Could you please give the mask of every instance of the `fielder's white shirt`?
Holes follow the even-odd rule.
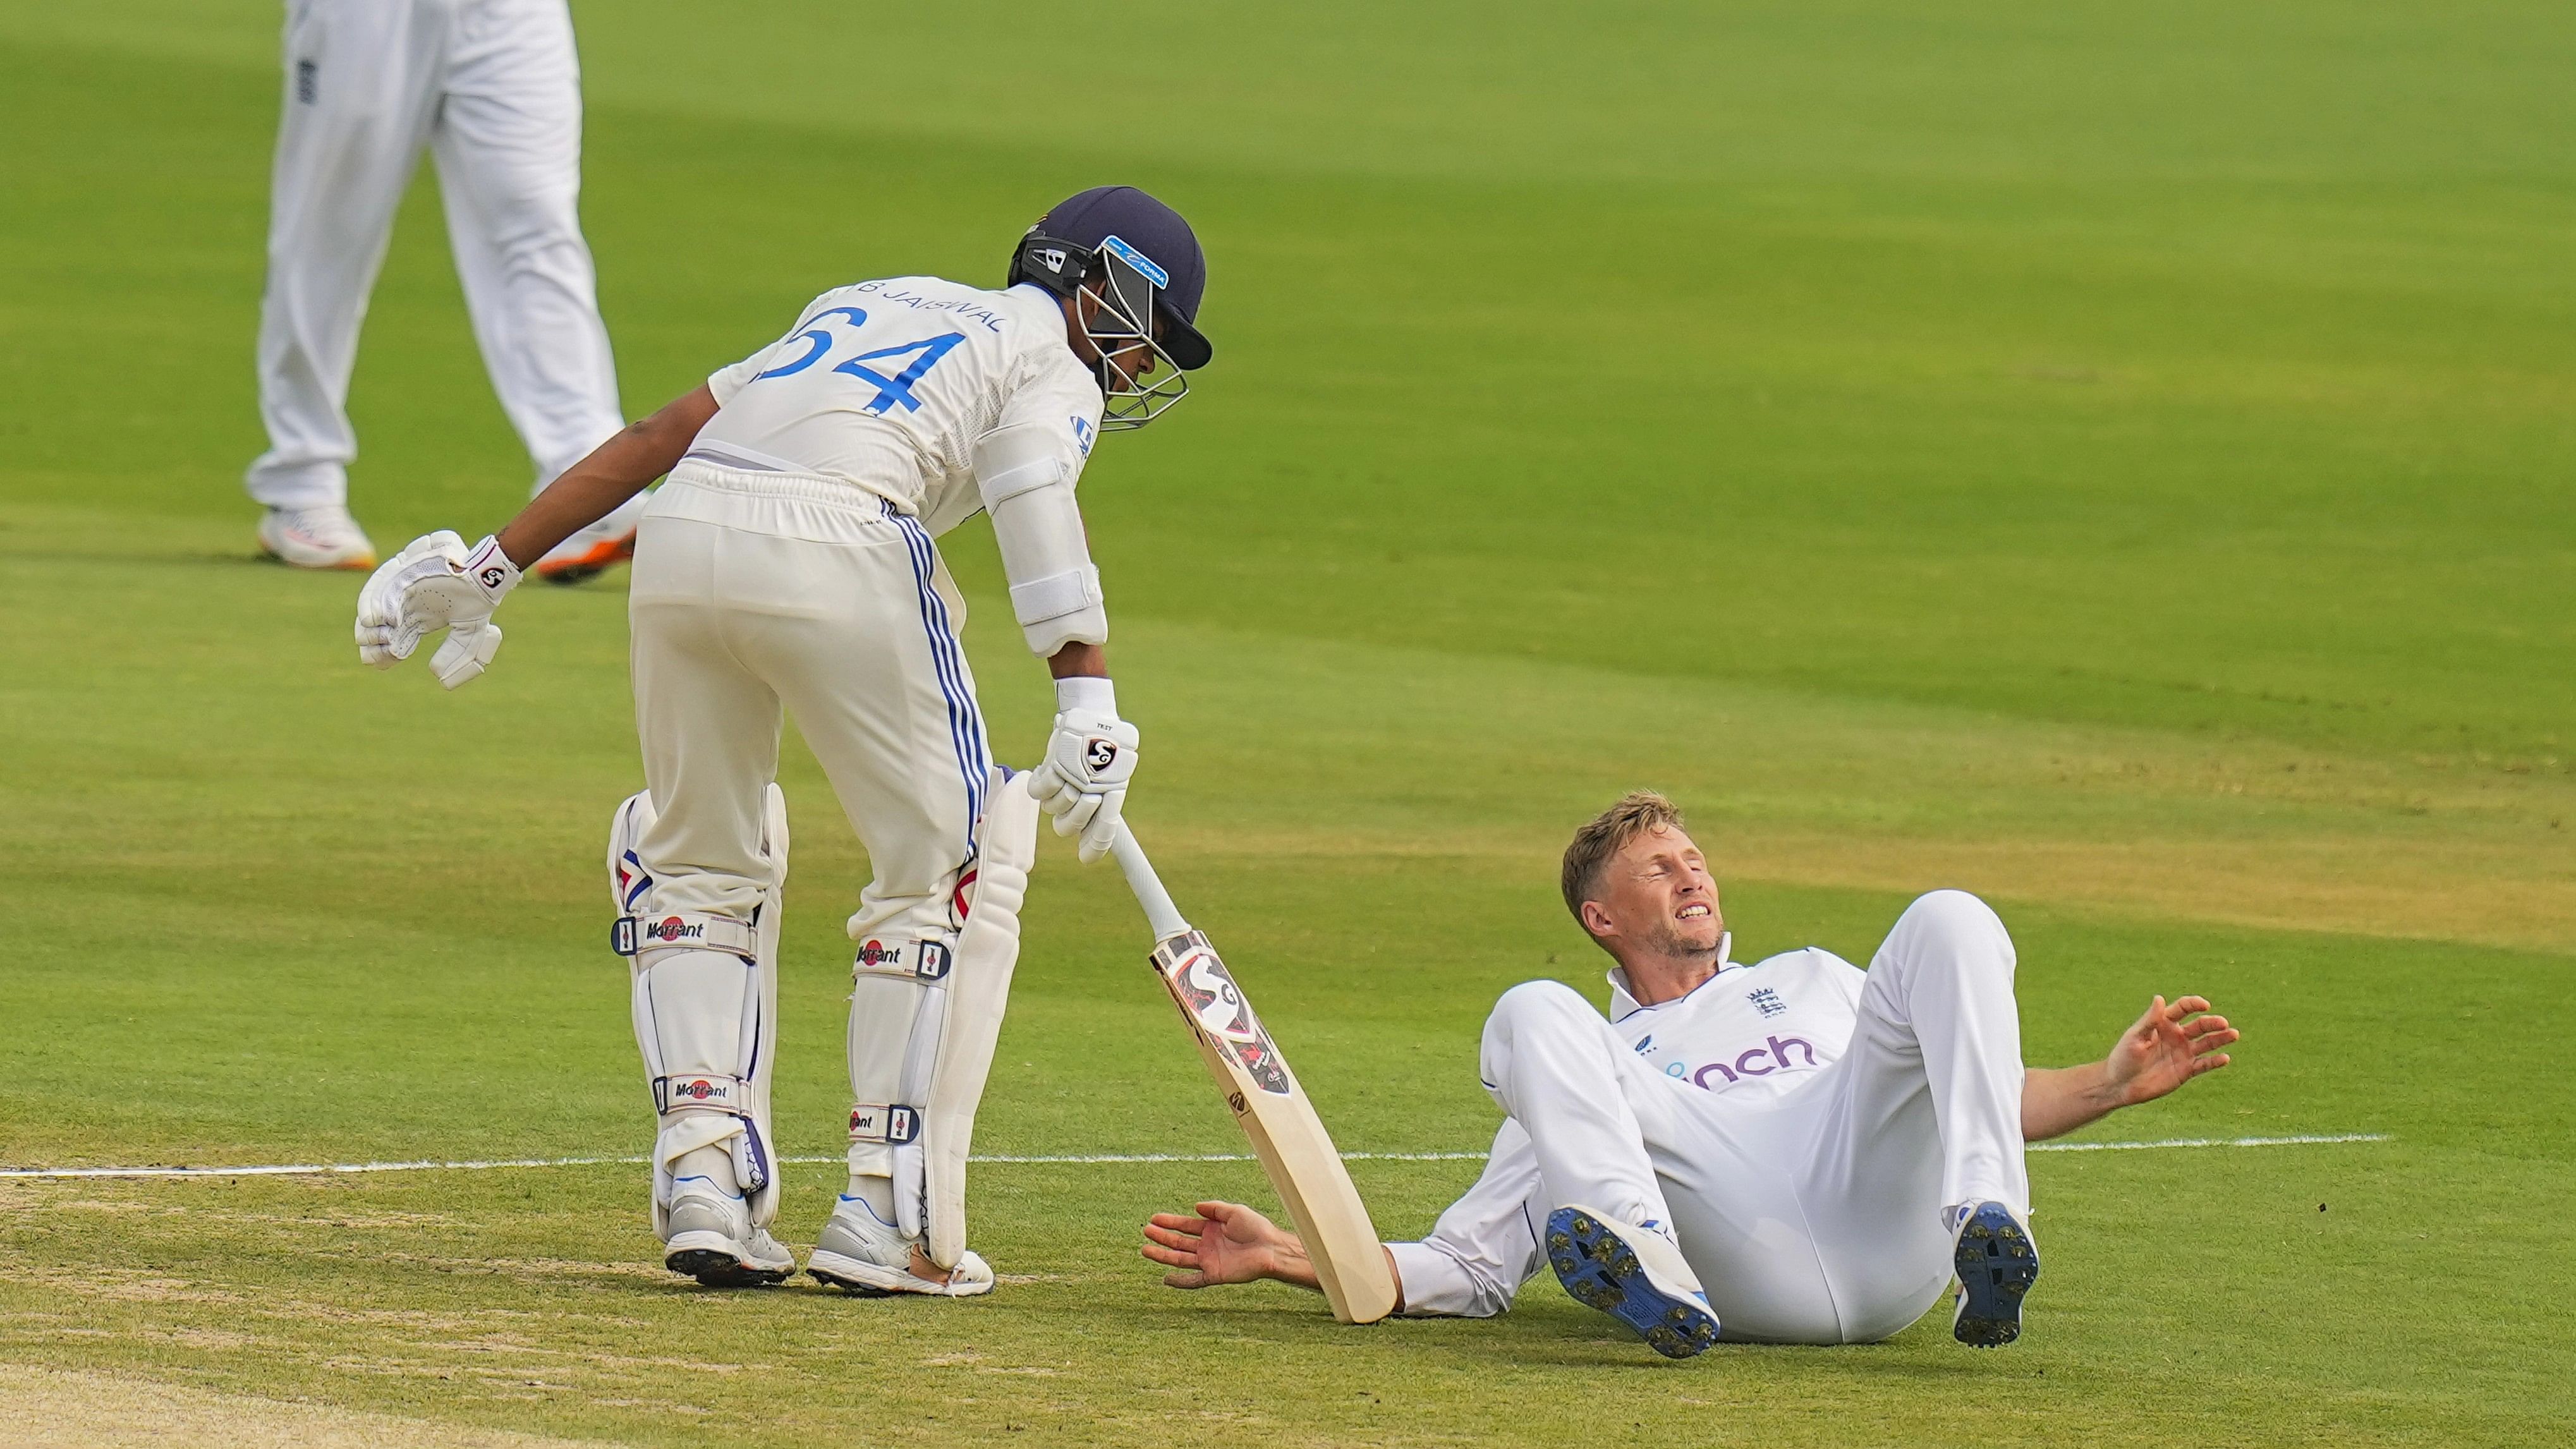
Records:
[[[865,281],[825,293],[810,302],[786,336],[706,380],[719,409],[694,442],[690,455],[726,467],[801,473],[839,481],[881,497],[938,535],[983,507],[971,469],[975,443],[995,430],[1026,424],[1044,425],[1058,441],[1065,479],[1077,478],[1096,438],[1104,400],[1097,382],[1070,351],[1062,311],[1053,296],[1026,283],[997,293],[929,276]]]
[[[1642,1059],[1703,1090],[1762,1103],[1776,1099],[1843,1055],[1853,1033],[1865,972],[1829,952],[1813,947],[1725,968],[1683,999],[1642,1007],[1630,996],[1623,971],[1611,970],[1611,1025]],[[1431,1235],[1419,1242],[1388,1244],[1401,1277],[1406,1314],[1483,1317],[1503,1312],[1521,1286],[1545,1263],[1540,1236],[1554,1204],[1545,1200],[1535,1149],[1520,1124],[1505,1120],[1480,1179],[1441,1215]]]

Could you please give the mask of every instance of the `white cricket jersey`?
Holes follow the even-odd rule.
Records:
[[[1623,971],[1611,970],[1611,1026],[1647,1062],[1706,1091],[1761,1101],[1774,1100],[1842,1056],[1853,1034],[1865,972],[1829,952],[1812,947],[1721,970],[1685,998],[1643,1007],[1629,995]],[[1505,1120],[1480,1179],[1442,1214],[1430,1236],[1417,1243],[1388,1244],[1397,1261],[1407,1313],[1488,1317],[1507,1308],[1519,1287],[1545,1263],[1540,1236],[1549,1211],[1531,1138],[1516,1122]]]
[[[721,466],[808,474],[842,482],[879,496],[936,535],[983,508],[971,468],[975,442],[1000,428],[1042,424],[1058,439],[1065,479],[1076,479],[1096,437],[1104,400],[1097,383],[1070,350],[1062,313],[1054,297],[1026,283],[997,293],[929,276],[864,281],[817,296],[783,338],[707,378],[719,410],[694,441],[690,455]]]

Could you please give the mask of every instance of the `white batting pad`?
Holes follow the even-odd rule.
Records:
[[[608,859],[611,890],[619,913],[611,940],[632,963],[632,1014],[658,1122],[653,1158],[655,1228],[660,1234],[672,1195],[674,1163],[700,1149],[723,1148],[756,1227],[774,1220],[779,1191],[769,1114],[769,1089],[775,1047],[776,971],[788,838],[783,794],[772,783],[766,801],[763,847],[773,869],[754,922],[708,915],[651,912],[652,879],[636,847],[657,816],[649,794],[640,792],[623,803],[613,817]]]
[[[946,1030],[940,1039],[927,1110],[924,1166],[929,1257],[941,1268],[956,1268],[966,1251],[965,1178],[976,1111],[988,1079],[1020,946],[1019,914],[1034,861],[1040,805],[1022,789],[1004,788],[1006,773],[995,768],[988,784],[980,857],[966,921],[959,938]]]

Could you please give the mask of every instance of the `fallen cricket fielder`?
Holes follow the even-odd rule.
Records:
[[[1610,1020],[1560,982],[1526,982],[1501,996],[1482,1034],[1480,1080],[1507,1115],[1482,1176],[1421,1242],[1387,1244],[1406,1315],[1486,1317],[1501,1313],[1545,1261],[1577,1300],[1621,1319],[1667,1357],[1689,1357],[1720,1339],[1828,1345],[1883,1340],[1915,1322],[1956,1277],[1953,1336],[1970,1346],[1998,1347],[2018,1337],[2024,1297],[2039,1275],[2023,1150],[2225,1066],[2238,1033],[2200,997],[2158,998],[2100,1062],[2059,1069],[2024,1069],[2013,984],[2015,949],[1994,911],[1962,891],[1925,894],[1901,916],[1866,972],[1812,946],[1749,965],[1730,964],[1718,889],[1673,804],[1640,791],[1582,827],[1564,855],[1566,905],[1614,961]],[[1150,1219],[1143,1251],[1179,1289],[1270,1279],[1314,1287],[1300,1240],[1246,1206],[1213,1201]]]
[[[1212,349],[1195,326],[1206,270],[1195,234],[1172,209],[1133,187],[1100,187],[1069,198],[1020,238],[1002,291],[920,276],[864,281],[814,298],[784,335],[610,440],[560,476],[501,532],[469,550],[452,531],[420,538],[368,581],[355,628],[363,660],[387,668],[446,627],[430,667],[449,689],[480,674],[501,640],[491,614],[528,566],[668,473],[642,514],[629,602],[636,715],[648,786],[615,811],[607,855],[619,953],[632,959],[632,1014],[656,1116],[651,1214],[667,1267],[715,1287],[777,1283],[797,1261],[770,1233],[780,1190],[769,1117],[787,821],[775,783],[783,711],[792,713],[868,852],[874,873],[846,927],[856,949],[847,1041],[853,1093],[847,1183],[806,1267],[820,1281],[860,1293],[984,1294],[996,1280],[964,1240],[967,1149],[1017,954],[1019,908],[1041,803],[1089,862],[1109,851],[1138,752],[1104,667],[1107,618],[1074,490],[1100,432],[1142,426],[1176,401]],[[1016,780],[993,766],[960,635],[965,611],[933,539],[979,511],[990,511],[1018,623],[1055,678],[1058,710],[1043,764]]]

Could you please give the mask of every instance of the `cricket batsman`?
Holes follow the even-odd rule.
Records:
[[[469,548],[451,531],[420,538],[369,579],[355,628],[362,660],[387,668],[446,627],[430,668],[451,689],[481,673],[501,640],[491,617],[527,566],[667,473],[642,515],[631,583],[632,674],[647,787],[615,811],[608,851],[618,951],[632,958],[634,1024],[657,1114],[651,1216],[669,1268],[716,1287],[781,1282],[797,1265],[770,1233],[779,1191],[769,1114],[779,922],[789,838],[775,774],[783,711],[792,712],[870,857],[875,872],[846,928],[857,947],[847,1037],[852,1090],[847,1183],[807,1265],[817,1279],[859,1293],[984,1294],[991,1269],[964,1245],[967,1146],[1018,952],[1018,912],[1041,806],[1089,862],[1110,849],[1137,757],[1138,731],[1121,718],[1105,662],[1108,622],[1074,489],[1100,432],[1142,427],[1178,400],[1212,348],[1195,324],[1206,280],[1203,252],[1182,216],[1133,187],[1097,187],[1057,205],[1021,238],[999,292],[925,276],[864,281],[816,297],[784,335],[610,440],[566,472],[498,534]],[[1056,680],[1057,710],[1044,762],[1019,777],[993,766],[960,635],[966,612],[933,540],[977,511],[990,511],[1017,622]]]
[[[2023,1300],[2039,1275],[2023,1144],[2063,1134],[2224,1066],[2238,1033],[2201,998],[2157,999],[2100,1062],[2061,1070],[2023,1067],[2010,938],[1992,909],[1965,892],[1934,891],[1908,907],[1866,971],[1813,947],[1746,965],[1731,963],[1717,886],[1670,800],[1640,791],[1581,828],[1563,858],[1565,904],[1614,962],[1610,1020],[1560,982],[1526,982],[1501,996],[1482,1035],[1480,1081],[1506,1114],[1483,1175],[1420,1242],[1386,1245],[1408,1315],[1487,1317],[1501,1313],[1544,1262],[1578,1301],[1621,1319],[1667,1357],[1689,1357],[1720,1339],[1812,1345],[1878,1341],[1912,1325],[1955,1277],[1954,1337],[1974,1347],[1999,1347],[2018,1338]],[[1155,1214],[1143,1250],[1180,1289],[1269,1279],[1314,1286],[1300,1240],[1243,1205],[1203,1201],[1194,1214]]]

